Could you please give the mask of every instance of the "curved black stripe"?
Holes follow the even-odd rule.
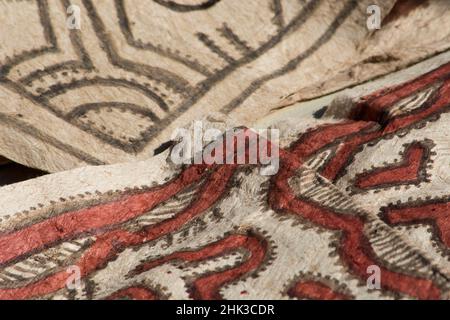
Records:
[[[84,66],[78,61],[68,61],[61,63],[52,65],[48,67],[42,69],[38,69],[19,79],[18,82],[25,85],[30,85],[34,80],[39,79],[47,75],[61,71],[65,70],[84,69]]]
[[[207,0],[201,3],[193,5],[180,4],[174,1],[162,0],[153,0],[154,2],[167,8],[174,11],[181,12],[188,12],[192,11],[205,10],[210,8],[222,0]]]
[[[67,90],[99,84],[100,85],[113,86],[115,87],[120,86],[135,90],[140,92],[153,101],[164,111],[168,111],[168,106],[161,97],[143,85],[123,79],[110,79],[97,77],[92,79],[85,79],[74,81],[70,83],[66,84],[60,84],[51,86],[49,90],[43,93],[38,97],[40,101],[50,99],[66,92]]]
[[[135,104],[123,102],[101,102],[97,103],[91,103],[80,105],[74,108],[71,112],[66,115],[66,117],[69,121],[79,117],[90,111],[99,110],[103,108],[116,108],[122,110],[131,111],[135,113],[140,114],[149,118],[153,121],[158,121],[159,119],[152,111]]]

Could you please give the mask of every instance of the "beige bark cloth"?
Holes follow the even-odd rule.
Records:
[[[423,1],[407,10],[399,10],[397,1],[294,1],[156,0],[4,1],[0,1],[0,153],[14,160],[49,171],[77,168],[0,188],[0,299],[448,299],[450,295],[450,131],[450,50],[450,3],[446,1]],[[175,146],[166,143],[175,129],[211,115],[222,114],[231,123],[280,129],[279,169],[272,175],[262,175],[261,157],[256,163],[232,164],[175,164],[170,159]],[[379,4],[383,22],[381,30],[367,31],[368,5]],[[67,18],[79,11],[82,29],[68,29]],[[261,138],[266,151],[276,145]],[[236,130],[234,140],[250,131]],[[134,162],[99,166],[83,166],[129,161]],[[225,145],[226,154],[235,152]]]
[[[450,177],[450,53],[447,52],[410,68],[345,92],[353,101],[352,112],[343,119],[332,110],[337,103],[332,104],[323,112],[319,99],[311,115],[295,116],[293,109],[282,110],[266,119],[268,125],[281,129],[279,170],[270,176],[262,175],[260,163],[210,165],[200,164],[179,166],[171,162],[171,148],[145,161],[105,166],[91,166],[53,174],[0,188],[0,299],[400,299],[448,299],[450,291],[449,245]],[[376,90],[361,96],[367,90]]]
[[[396,0],[358,1],[226,0],[153,1],[107,0],[4,1],[0,0],[0,154],[20,163],[53,172],[90,164],[108,164],[149,158],[160,145],[170,139],[174,130],[213,111],[226,114],[237,122],[249,125],[278,105],[282,106],[354,85],[405,66],[448,48],[450,29],[450,3],[445,0],[426,1],[394,18],[389,18]],[[367,7],[374,4],[381,8],[382,30],[369,31],[367,27]],[[75,14],[79,14],[80,29],[70,29]],[[287,93],[294,93],[284,100]]]

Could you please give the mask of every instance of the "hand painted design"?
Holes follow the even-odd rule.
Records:
[[[180,169],[175,178],[162,185],[115,192],[95,197],[95,202],[75,198],[39,208],[43,211],[34,221],[3,226],[8,230],[0,234],[1,298],[133,298],[137,299],[172,298],[219,299],[250,297],[290,297],[321,299],[375,297],[436,299],[446,297],[450,290],[448,278],[438,263],[420,251],[389,225],[409,220],[434,219],[439,229],[441,242],[446,243],[446,203],[407,204],[403,207],[388,207],[385,218],[387,224],[375,214],[373,208],[361,204],[355,196],[348,195],[337,184],[365,145],[390,140],[395,136],[408,137],[413,130],[423,130],[428,122],[440,122],[449,110],[450,101],[449,64],[406,84],[378,92],[364,99],[370,110],[370,115],[360,115],[354,120],[319,126],[303,134],[280,153],[280,171],[272,177],[259,176],[257,165],[192,165]],[[440,83],[434,102],[417,109],[407,110],[386,121],[382,130],[378,122],[359,120],[365,118],[376,119],[398,100],[436,82]],[[80,267],[83,286],[82,292],[70,293],[65,287],[67,265]],[[381,291],[372,294],[366,287],[367,266],[378,265],[381,271]],[[406,146],[406,159],[421,159],[426,146],[438,152],[439,145],[432,147],[429,140],[422,140]],[[38,258],[39,253],[49,256],[50,250],[65,254],[55,266],[45,266]],[[395,181],[395,169],[382,171],[386,181]],[[325,155],[324,162],[311,169],[315,156]],[[408,150],[419,151],[418,156],[408,157]],[[324,266],[320,274],[313,269]],[[317,240],[304,241],[307,236]],[[306,258],[305,252],[315,252]],[[440,141],[437,135],[432,143]]]
[[[319,273],[311,273],[313,272],[305,273],[301,272],[293,278],[286,286],[285,290],[285,294],[291,298],[314,300],[348,300],[354,298],[344,283],[342,283],[328,276],[323,276]]]
[[[355,183],[355,189],[363,189],[363,190],[389,187],[399,185],[404,185],[417,184],[429,181],[427,175],[426,168],[433,161],[429,159],[431,155],[435,155],[437,154],[431,151],[434,142],[428,140],[423,141],[418,141],[405,145],[405,150],[400,154],[403,158],[402,160],[393,164],[386,164],[386,167],[375,168],[357,175]]]
[[[178,252],[158,260],[145,263],[139,266],[133,273],[142,273],[163,263],[173,260],[181,260],[189,262],[196,262],[220,256],[240,249],[248,252],[245,256],[246,261],[243,261],[240,265],[201,277],[192,281],[188,289],[192,298],[197,299],[222,299],[218,291],[222,285],[238,279],[244,275],[249,274],[254,270],[257,269],[264,260],[267,250],[267,244],[262,236],[260,239],[256,236],[247,236],[236,234],[209,245],[201,250],[193,252]]]
[[[135,287],[130,287],[119,290],[108,297],[107,296],[107,300],[158,300],[158,296],[153,292],[147,288],[140,286],[133,286]]]
[[[43,29],[43,45],[9,57],[9,51],[18,52],[12,47],[5,47],[7,57],[2,62],[0,69],[0,85],[11,94],[21,96],[26,102],[52,114],[72,128],[77,128],[90,135],[107,149],[113,147],[119,155],[139,155],[170,124],[185,113],[217,85],[228,81],[229,76],[265,55],[270,50],[278,46],[289,35],[300,28],[324,2],[320,1],[311,1],[295,6],[297,11],[288,20],[282,1],[253,2],[233,3],[243,9],[235,8],[232,12],[244,12],[255,6],[261,13],[256,20],[240,19],[228,22],[220,7],[230,5],[216,0],[194,1],[190,4],[162,0],[148,1],[148,10],[153,10],[174,19],[177,14],[184,15],[195,14],[202,19],[217,15],[218,23],[215,30],[198,27],[190,33],[181,28],[182,38],[193,39],[187,47],[182,40],[167,44],[161,43],[161,39],[145,38],[141,31],[148,28],[145,22],[138,19],[129,1],[118,0],[95,3],[90,0],[39,1],[3,5],[25,6],[28,11],[36,11],[36,17]],[[240,105],[266,82],[296,69],[299,64],[331,39],[336,30],[356,8],[357,1],[346,1],[323,36],[307,52],[300,52],[287,64],[264,76],[258,76],[231,101],[218,108],[225,113],[229,113]],[[95,154],[70,145],[51,133],[43,134],[44,129],[28,124],[22,119],[4,120],[45,143],[52,141],[52,146],[90,164],[102,163]],[[61,15],[66,15],[65,9],[71,4],[79,5],[84,22],[81,30],[69,30],[62,25]],[[267,30],[251,37],[241,35],[240,28],[253,28],[267,15]],[[118,133],[117,123],[121,124],[121,114],[127,119],[126,124],[137,122],[142,127],[123,125]],[[159,25],[161,32],[170,32],[171,25]],[[117,21],[109,18],[111,12],[116,15]],[[249,24],[240,26],[240,20]]]
[[[444,245],[447,252],[450,247],[450,229],[448,226],[450,211],[450,202],[445,198],[443,199],[436,199],[425,201],[417,201],[412,203],[408,203],[396,205],[389,205],[388,207],[382,208],[382,218],[388,223],[392,225],[403,224],[411,225],[414,224],[427,224],[431,226],[434,239],[439,243]]]
[[[196,0],[191,1],[186,4],[186,0],[181,3],[176,2],[178,1],[156,0],[152,0],[159,4],[168,8],[175,11],[184,12],[199,10],[204,10],[209,8],[221,1],[219,0],[204,0],[194,1]]]

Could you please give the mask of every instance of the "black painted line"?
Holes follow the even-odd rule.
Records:
[[[296,69],[298,65],[319,49],[331,39],[339,27],[353,11],[357,6],[357,1],[349,1],[328,28],[325,33],[321,35],[319,39],[315,41],[313,45],[293,59],[283,67],[275,71],[252,82],[241,94],[220,110],[223,112],[228,113],[234,110],[248,98],[252,94],[265,83],[271,80],[279,77]]]
[[[283,9],[282,5],[281,0],[273,0],[271,4],[271,9],[272,9],[274,13],[274,18],[273,16],[272,22],[276,25],[278,29],[282,29],[283,28],[285,24],[283,14]]]
[[[142,75],[150,79],[161,81],[174,90],[179,93],[183,93],[185,94],[193,89],[187,80],[176,74],[168,70],[158,67],[137,63],[119,56],[115,47],[108,33],[91,0],[82,0],[92,24],[98,39],[100,41],[102,49],[104,50],[107,55],[108,59],[112,65],[116,66],[128,71],[134,72],[135,74]]]
[[[135,40],[133,36],[123,0],[115,0],[115,4],[120,27],[123,34],[128,44],[133,47],[139,49],[144,50],[148,50],[158,54],[164,57],[171,59],[184,65],[196,72],[197,72],[207,77],[213,76],[212,75],[211,71],[205,66],[200,63],[196,60],[187,59],[181,56],[176,53],[160,47],[161,46],[156,46],[151,43],[143,43],[140,41]]]
[[[237,61],[236,60],[218,46],[213,40],[209,38],[206,34],[200,32],[196,34],[196,35],[199,40],[212,52],[225,61],[229,64],[233,64]]]
[[[154,2],[167,8],[174,11],[181,12],[187,12],[200,10],[204,10],[208,9],[212,7],[216,4],[222,0],[206,0],[202,3],[193,5],[181,4],[168,0],[153,0]]]
[[[25,61],[47,53],[54,52],[58,52],[58,46],[54,31],[52,26],[50,20],[48,13],[48,5],[47,0],[38,0],[37,3],[40,21],[42,26],[44,30],[44,36],[49,45],[38,48],[25,51],[11,58],[8,63],[0,67],[0,78],[4,77],[9,73],[12,68],[21,63]]]
[[[218,29],[218,30],[222,36],[226,39],[238,50],[245,55],[250,53],[252,50],[244,40],[241,40],[237,34],[233,32],[234,31],[230,28],[228,26],[225,22],[222,27]]]

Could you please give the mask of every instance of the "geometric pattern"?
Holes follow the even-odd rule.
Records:
[[[41,153],[39,157],[32,153],[20,160],[21,153],[6,147],[2,152],[12,159],[53,172],[89,164],[94,165],[148,158],[159,145],[169,140],[174,128],[185,125],[207,109],[237,116],[240,121],[254,115],[254,108],[239,109],[246,103],[262,105],[266,98],[265,85],[272,81],[282,81],[272,93],[273,98],[284,92],[289,74],[302,71],[300,66],[321,49],[339,48],[341,28],[364,28],[356,21],[365,15],[365,3],[349,0],[333,4],[322,1],[293,1],[279,0],[251,1],[183,1],[145,0],[145,5],[136,6],[131,0],[111,0],[98,2],[89,0],[32,1],[6,1],[1,4],[5,26],[5,38],[0,55],[0,93],[8,102],[0,114],[0,125],[12,130],[15,138],[14,144],[24,144],[25,150],[38,148]],[[66,28],[67,8],[71,5],[80,6],[81,30]],[[305,37],[309,30],[314,30],[314,37]],[[379,6],[392,6],[385,1]]]
[[[30,200],[32,207],[16,211],[0,222],[0,298],[91,299],[252,299],[399,299],[446,299],[450,292],[450,269],[448,216],[449,210],[450,157],[447,125],[450,120],[450,63],[406,83],[382,89],[364,97],[352,112],[351,119],[335,121],[320,119],[313,128],[300,130],[281,146],[279,171],[273,176],[259,175],[259,165],[221,165],[197,164],[178,167],[166,164],[167,150],[144,163],[153,172],[145,185],[139,185],[136,179],[115,190],[110,184],[93,184],[97,190],[65,195],[50,199],[39,196]],[[389,112],[402,99],[409,99],[428,88],[434,89],[417,108],[405,108]],[[81,273],[81,291],[66,288],[67,267],[77,265]],[[381,290],[367,289],[368,267],[376,265],[381,269]],[[72,173],[72,181],[97,170],[96,180],[100,176],[106,179],[110,172],[101,173],[102,168],[86,168]],[[127,164],[112,170],[117,174],[137,165]],[[16,187],[0,189],[0,200]],[[43,185],[51,180],[44,177],[36,180]],[[60,176],[53,183],[70,176]],[[268,140],[264,148],[272,147]]]

